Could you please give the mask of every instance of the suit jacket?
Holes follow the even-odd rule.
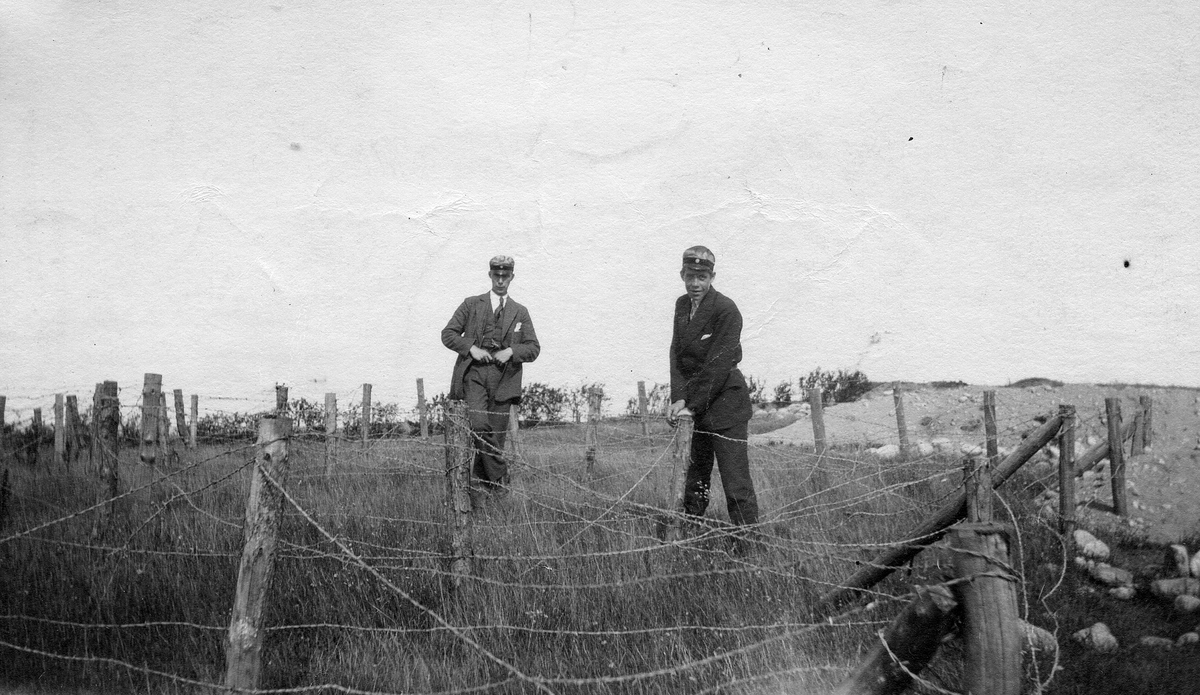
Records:
[[[720,431],[749,420],[753,411],[744,377],[737,366],[742,357],[740,342],[742,316],[733,301],[710,287],[690,321],[691,301],[686,294],[678,298],[675,306],[673,335],[670,352],[671,401],[684,400],[688,409],[694,414],[696,426],[703,430]]]
[[[490,292],[464,299],[442,331],[441,336],[444,345],[459,354],[454,366],[449,398],[456,401],[465,398],[464,377],[471,362],[470,347],[484,345],[488,324],[492,317]],[[493,397],[496,401],[518,400],[521,395],[522,363],[534,361],[540,352],[540,346],[527,310],[523,305],[506,298],[500,323],[501,335],[499,342],[501,349],[511,347],[513,351],[511,359],[503,368],[500,383]]]

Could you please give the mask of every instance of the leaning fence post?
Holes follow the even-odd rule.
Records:
[[[1075,526],[1075,443],[1076,411],[1074,405],[1059,405],[1059,415],[1063,422],[1059,435],[1059,466],[1058,470],[1059,486],[1059,531],[1066,539],[1072,539]]]
[[[810,407],[810,414],[814,436],[814,445],[815,453],[819,456],[824,455],[827,450],[826,435],[823,417],[823,391],[817,387],[808,390],[807,394]]]
[[[428,411],[424,388],[423,377],[416,380],[420,435],[423,440],[428,440],[430,435]]]
[[[642,434],[644,438],[649,436],[648,400],[644,381],[638,381],[638,410],[641,423]]]
[[[893,383],[893,396],[900,451],[902,456],[907,457],[911,456],[911,446],[909,441],[904,408],[904,403],[901,382],[897,381]]]
[[[170,421],[165,392],[159,392],[158,420],[159,432],[159,441],[163,455],[170,461],[170,457],[173,452],[173,443],[170,434]]]
[[[0,459],[2,459],[7,449],[7,435],[5,423],[6,396],[0,394]]]
[[[65,407],[65,416],[66,458],[77,463],[80,457],[81,441],[77,398],[74,394],[66,396]]]
[[[153,465],[157,459],[158,413],[162,378],[160,374],[145,373],[142,396],[139,457],[143,463]]]
[[[670,543],[678,540],[681,536],[681,518],[685,511],[685,500],[687,473],[692,461],[691,454],[694,425],[693,414],[685,411],[678,414],[674,441],[671,489],[671,506],[664,538]]]
[[[286,416],[288,409],[288,387],[283,384],[275,384],[276,402],[276,406],[275,410],[277,415],[282,416]]]
[[[1127,516],[1127,504],[1124,463],[1124,448],[1121,427],[1121,411],[1119,397],[1109,397],[1105,399],[1109,449],[1110,477],[1113,500],[1113,509],[1115,514],[1122,517]]]
[[[325,395],[324,420],[324,436],[325,448],[324,475],[329,476],[333,469],[336,458],[337,438],[337,393],[328,391]]]
[[[1007,529],[1004,525],[991,523],[991,506],[992,488],[989,464],[972,457],[967,461],[972,473],[967,477],[968,501],[968,522],[954,528],[951,537],[951,547],[958,551],[955,556],[956,573],[960,582],[955,586],[963,609],[963,632],[965,647],[965,690],[976,695],[1020,695],[1022,677],[1021,632],[1017,610],[1017,580],[1012,571],[1007,540]],[[974,510],[969,509],[972,497],[979,503]]]
[[[180,388],[173,390],[173,402],[175,413],[177,434],[180,440],[186,442],[188,430],[185,416],[183,392]]]
[[[509,446],[509,465],[515,459],[519,457],[520,452],[519,441],[519,408],[517,404],[513,403],[509,407],[507,435],[507,439]]]
[[[54,410],[54,453],[56,461],[65,465],[69,465],[66,455],[65,416],[64,395],[60,393],[55,395]]]
[[[188,431],[189,435],[189,447],[193,450],[197,449],[198,417],[198,394],[191,394],[190,399],[190,423]]]
[[[1138,456],[1144,453],[1145,448],[1143,439],[1144,433],[1144,412],[1139,409],[1133,414],[1132,430],[1132,434],[1129,453],[1131,457]]]
[[[291,422],[287,418],[269,415],[260,418],[257,443],[259,450],[255,465],[246,509],[243,552],[239,568],[235,598],[229,629],[226,656],[225,687],[230,690],[253,690],[259,687],[263,638],[262,626],[269,589],[274,571],[274,554],[278,540],[283,501],[282,486],[286,485],[289,460],[288,444],[291,433]]]
[[[450,570],[452,585],[456,590],[462,586],[463,579],[471,574],[472,546],[472,503],[469,493],[471,470],[474,460],[474,454],[465,401],[455,400],[447,403],[444,409],[444,421],[447,521],[451,534],[451,547]]]
[[[995,466],[999,460],[997,427],[996,422],[996,407],[995,400],[996,392],[992,390],[983,391],[983,416],[985,432],[985,441],[986,453],[990,465]]]
[[[598,444],[598,423],[600,416],[600,394],[594,387],[587,390],[588,408],[588,419],[585,431],[586,455],[586,472],[589,477],[594,473]]]
[[[1143,431],[1142,440],[1144,449],[1152,449],[1152,422],[1153,400],[1151,396],[1142,394],[1139,398],[1140,411],[1144,414],[1143,421]]]
[[[32,418],[31,428],[34,434],[33,441],[33,464],[35,467],[40,464],[40,453],[43,435],[42,408],[34,408]]]
[[[362,443],[365,450],[368,445],[371,421],[371,399],[372,385],[364,382],[363,388],[361,423],[362,433]]]

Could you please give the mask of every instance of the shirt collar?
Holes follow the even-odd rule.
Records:
[[[489,297],[492,311],[494,312],[499,305],[500,300],[500,296],[493,291],[489,291]],[[511,295],[505,294],[505,304],[507,305],[511,300]]]

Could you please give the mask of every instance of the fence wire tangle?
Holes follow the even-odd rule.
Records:
[[[851,671],[857,654],[912,596],[912,585],[941,581],[952,550],[940,546],[867,592],[871,602],[828,616],[815,611],[820,598],[887,546],[922,541],[906,534],[961,491],[960,456],[936,452],[883,462],[855,447],[834,448],[819,456],[804,447],[751,444],[752,469],[763,513],[746,553],[717,501],[704,520],[680,519],[686,533],[666,543],[656,529],[670,510],[672,429],[656,418],[647,429],[634,419],[595,422],[595,466],[587,473],[584,426],[524,429],[511,453],[513,480],[506,495],[483,495],[473,511],[473,572],[455,589],[444,495],[447,448],[442,437],[343,440],[305,431],[291,437],[291,472],[285,485],[276,573],[266,618],[264,690],[275,692],[694,692],[801,683],[827,688]],[[0,533],[6,587],[0,609],[0,642],[15,680],[50,671],[79,686],[127,682],[221,689],[225,643],[255,449],[252,443],[215,440],[146,465],[130,445],[120,451],[122,492],[110,500],[87,467],[11,467],[11,511]],[[1012,447],[1039,422],[1008,419],[999,428],[1002,445]],[[1005,513],[1017,526],[1039,525],[1028,504],[1013,498]],[[1041,598],[1019,562],[1013,568],[1030,606]],[[711,499],[723,500],[717,476]]]

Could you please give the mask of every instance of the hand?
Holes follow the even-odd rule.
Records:
[[[505,348],[492,355],[496,362],[503,364],[507,363],[511,358],[513,354],[512,347],[508,348]]]
[[[667,412],[667,422],[673,427],[676,423],[680,413],[686,410],[686,400],[680,399],[670,405]]]
[[[490,363],[494,357],[490,353],[477,346],[470,346],[470,355],[473,360],[484,363]]]

